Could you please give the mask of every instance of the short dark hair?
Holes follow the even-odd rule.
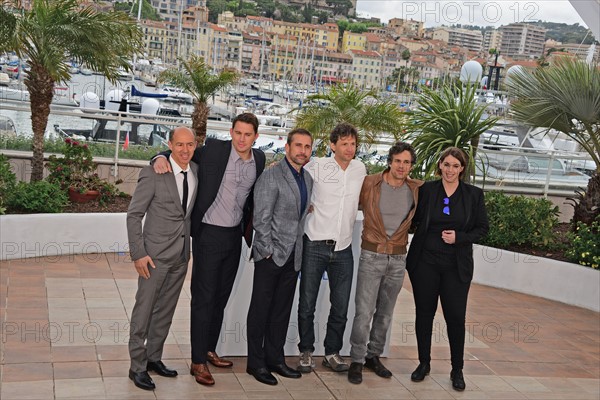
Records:
[[[294,129],[288,133],[287,138],[287,144],[290,146],[293,140],[293,136],[297,134],[304,135],[306,135],[310,137],[312,142],[312,135],[308,130],[301,128],[296,128]]]
[[[416,161],[416,153],[413,147],[409,143],[401,141],[397,141],[389,150],[387,161],[389,166],[392,163],[394,155],[399,154],[405,151],[409,151],[411,158],[411,164],[415,165]]]
[[[330,135],[330,143],[336,144],[340,138],[344,138],[350,136],[358,141],[358,133],[356,128],[352,125],[348,123],[343,122],[335,126]]]
[[[258,131],[259,122],[256,116],[252,113],[243,113],[238,115],[233,119],[232,124],[232,130],[235,126],[235,125],[238,121],[241,122],[248,123],[252,125],[254,129],[254,131],[255,135]]]
[[[440,164],[449,156],[456,158],[464,168],[459,175],[459,179],[462,179],[467,170],[468,164],[468,158],[466,153],[461,149],[457,147],[449,147],[441,153],[439,160],[436,167],[436,174],[441,176],[441,171]]]
[[[176,130],[180,128],[185,128],[189,130],[194,136],[196,139],[196,135],[195,133],[190,127],[183,125],[182,125],[174,128],[169,131],[168,140],[171,141],[173,140],[173,137]]]

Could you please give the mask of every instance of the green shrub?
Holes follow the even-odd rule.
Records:
[[[566,253],[567,257],[572,261],[596,269],[600,269],[600,218],[596,218],[598,219],[592,223],[592,227],[578,221],[575,232],[569,232],[568,236],[571,246]]]
[[[516,196],[510,196],[498,191],[493,191],[485,193],[485,199],[490,228],[488,234],[480,243],[484,245],[501,248],[516,245],[528,245],[533,247],[546,248],[552,245],[554,228],[558,222],[558,207],[548,200],[543,198],[530,198],[522,195]]]
[[[6,210],[6,201],[8,197],[13,190],[16,183],[16,177],[11,168],[8,158],[4,155],[0,153],[0,215],[4,214]]]
[[[150,160],[153,156],[162,151],[168,149],[165,145],[157,147],[142,145],[130,145],[126,151],[119,149],[119,159],[124,160]],[[20,136],[12,137],[0,136],[0,149],[27,151],[31,151],[32,147],[32,138]],[[115,143],[104,143],[91,141],[81,142],[88,145],[94,157],[99,157],[114,158],[115,148]],[[46,140],[44,143],[44,152],[49,153],[62,153],[64,145],[64,140]]]
[[[56,213],[61,212],[68,203],[68,198],[66,192],[61,189],[60,185],[51,183],[47,181],[38,181],[30,183],[19,182],[14,188],[7,200],[7,209],[12,212],[23,213]]]

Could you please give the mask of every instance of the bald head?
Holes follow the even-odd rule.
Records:
[[[171,158],[183,169],[187,169],[189,162],[193,156],[196,145],[196,140],[194,132],[189,127],[181,126],[174,129],[170,132],[168,145],[171,151]]]
[[[186,126],[180,126],[173,129],[169,132],[169,141],[172,141],[176,133],[179,134],[189,134],[195,137],[195,135],[191,128],[190,128]]]

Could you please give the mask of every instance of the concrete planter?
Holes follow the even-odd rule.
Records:
[[[501,288],[545,298],[589,309],[598,312],[600,311],[600,271],[576,264],[512,252],[484,246],[474,245],[474,252],[475,268],[473,282],[494,287]]]
[[[66,213],[64,214],[38,214],[6,215],[0,216],[1,260],[72,254],[84,254],[126,251],[128,245],[126,226],[126,213]]]
[[[84,254],[127,251],[126,213],[93,213],[91,214],[52,214],[6,215],[0,217],[1,260],[72,254]],[[475,269],[473,282],[481,284],[533,295],[593,310],[600,311],[600,271],[574,264],[476,245],[474,249]],[[362,228],[362,220],[355,223],[354,250],[358,250]]]

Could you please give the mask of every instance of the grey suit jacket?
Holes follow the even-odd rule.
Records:
[[[187,260],[189,259],[191,216],[198,186],[189,193],[190,199],[185,217],[173,173],[163,174],[157,174],[153,171],[152,166],[146,166],[140,172],[136,188],[127,212],[127,227],[130,252],[132,260],[136,260],[148,255],[154,260],[165,262],[177,261],[183,252]],[[190,161],[191,171],[198,183],[198,166]],[[142,227],[143,216],[146,217]]]
[[[300,192],[295,179],[289,167],[284,159],[272,167],[265,170],[256,182],[254,190],[254,209],[253,222],[255,233],[253,248],[254,261],[259,261],[270,255],[277,266],[283,266],[295,249],[294,265],[296,271],[300,270],[301,265],[305,216],[309,208],[309,203],[312,190],[313,181],[309,173],[305,172],[304,177],[308,193],[306,209],[300,214],[301,203]]]

